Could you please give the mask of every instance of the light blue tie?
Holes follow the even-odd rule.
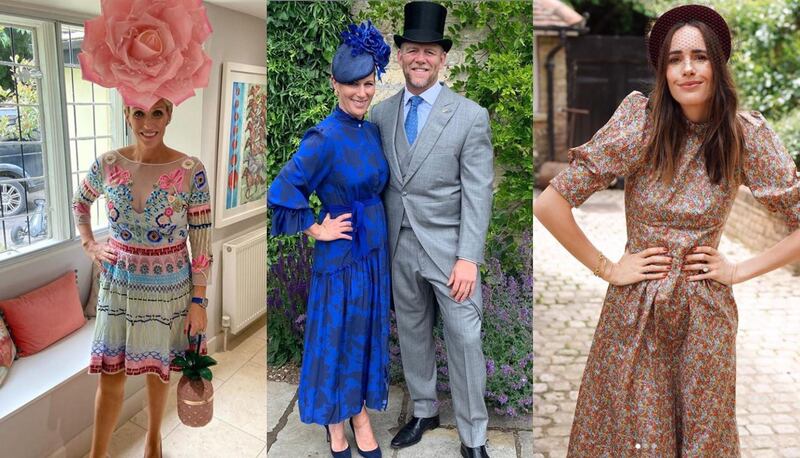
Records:
[[[409,99],[411,105],[404,124],[405,131],[409,145],[413,145],[414,142],[417,136],[418,126],[418,116],[417,109],[419,105],[423,100],[423,98],[419,96],[413,96]]]

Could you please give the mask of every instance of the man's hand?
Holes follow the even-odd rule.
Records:
[[[447,286],[451,287],[450,296],[459,303],[470,297],[474,291],[477,281],[477,275],[478,271],[476,263],[462,259],[458,259],[455,264],[448,280]]]

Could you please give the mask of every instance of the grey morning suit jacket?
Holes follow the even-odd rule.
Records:
[[[449,277],[456,260],[460,258],[483,264],[485,240],[491,215],[493,171],[493,154],[487,110],[444,85],[419,136],[404,177],[401,172],[395,148],[395,135],[403,133],[397,132],[398,116],[402,117],[403,90],[377,105],[371,111],[370,118],[380,129],[384,154],[390,166],[391,176],[383,195],[387,216],[391,257],[394,258],[404,212],[406,212],[411,226],[421,245],[445,276]]]

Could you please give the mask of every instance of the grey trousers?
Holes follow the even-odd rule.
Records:
[[[435,349],[432,333],[437,305],[444,325],[444,337],[447,353],[449,378],[455,418],[461,440],[467,447],[477,447],[485,444],[488,416],[484,400],[486,377],[486,366],[481,344],[482,303],[480,289],[480,278],[473,296],[458,304],[449,295],[450,289],[446,284],[448,279],[438,268],[427,254],[410,228],[401,228],[397,248],[392,263],[392,288],[404,375],[414,406],[413,416],[421,418],[433,417],[438,414],[437,403]]]

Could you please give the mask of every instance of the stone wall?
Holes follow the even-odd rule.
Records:
[[[789,234],[789,229],[780,216],[769,211],[755,199],[747,187],[741,186],[725,228],[725,235],[738,241],[755,252],[761,252],[771,247]],[[796,275],[800,275],[800,262],[790,264],[789,269]]]
[[[536,70],[537,74],[535,80],[539,86],[535,90],[535,97],[542,99],[536,101],[535,106],[537,110],[534,122],[534,143],[537,154],[537,163],[541,164],[548,159],[549,145],[547,134],[547,77],[546,66],[548,53],[560,43],[559,37],[538,35],[535,40],[536,52]],[[555,67],[553,76],[554,88],[555,145],[556,161],[567,162],[567,115],[564,110],[567,106],[567,70],[565,49],[561,48],[554,58]]]

